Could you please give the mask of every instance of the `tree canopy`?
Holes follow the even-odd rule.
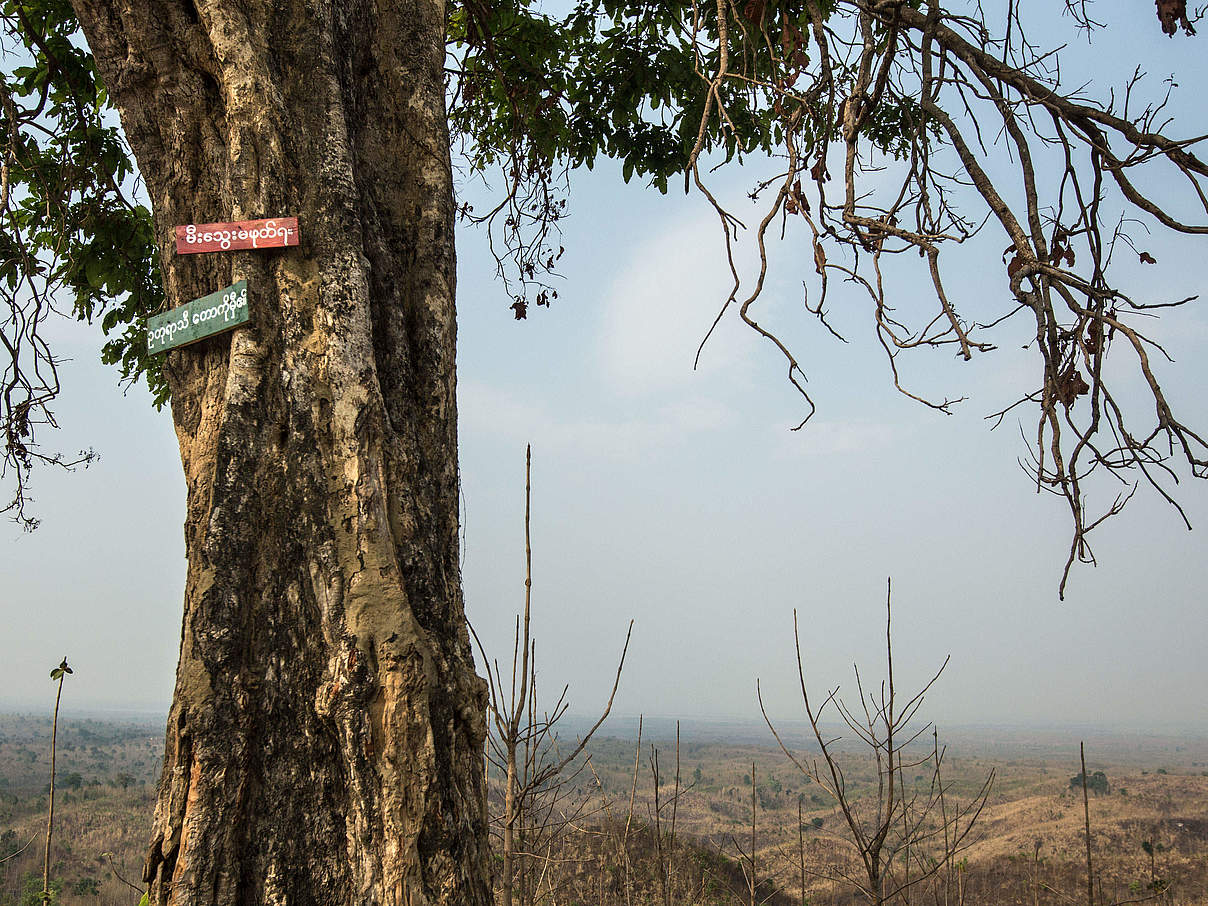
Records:
[[[767,274],[767,245],[780,236],[799,247],[810,281],[803,303],[825,331],[831,281],[851,282],[868,296],[875,331],[900,391],[943,412],[956,400],[926,398],[899,379],[897,357],[906,350],[940,346],[967,360],[993,349],[1003,322],[1026,320],[1036,356],[1035,378],[1013,407],[1030,407],[1035,422],[1025,463],[1037,487],[1065,499],[1074,525],[1068,563],[1093,559],[1086,536],[1104,517],[1118,513],[1138,483],[1146,483],[1177,507],[1170,490],[1182,469],[1202,478],[1208,465],[1203,437],[1170,407],[1154,364],[1165,352],[1142,332],[1145,317],[1192,300],[1138,297],[1114,278],[1122,259],[1153,265],[1153,248],[1134,243],[1138,221],[1181,233],[1208,234],[1207,166],[1196,154],[1202,136],[1180,134],[1165,117],[1165,99],[1144,100],[1140,72],[1104,96],[1062,82],[1058,50],[1035,40],[1018,0],[989,11],[979,3],[945,7],[932,0],[717,0],[711,3],[581,0],[550,13],[532,0],[467,0],[448,4],[448,115],[454,142],[470,172],[499,173],[497,204],[482,212],[462,203],[462,217],[485,224],[517,319],[557,298],[552,281],[573,170],[609,158],[662,193],[677,188],[700,192],[713,207],[731,262],[733,284],[719,293],[718,319],[731,312],[771,342],[812,415],[803,369],[790,345],[761,323],[758,304]],[[156,359],[145,352],[145,318],[163,309],[159,247],[120,128],[68,0],[7,0],[0,6],[6,55],[2,86],[4,153],[0,198],[5,358],[1,410],[10,514],[32,527],[24,491],[35,464],[79,462],[45,445],[59,382],[41,327],[57,308],[100,325],[108,338],[103,353],[127,381],[146,380],[160,405],[169,394]],[[1002,238],[1002,305],[974,304],[944,284],[944,263],[955,247],[982,234]],[[749,230],[712,190],[715,169],[752,160],[772,163],[773,176],[751,186],[762,213]],[[1156,20],[1138,13],[1138,26],[1192,36],[1195,18],[1181,0],[1159,0]],[[923,270],[933,290],[928,300],[895,292],[893,259],[904,256]],[[1096,471],[1120,476],[1122,492],[1091,510],[1085,488]],[[741,280],[732,249],[744,237],[756,244],[762,265],[753,282]],[[1129,373],[1139,374],[1153,405],[1149,414],[1126,402],[1117,388]],[[1088,0],[1068,0],[1063,11],[1092,39],[1100,25]],[[1176,198],[1154,187],[1173,176],[1187,187]]]

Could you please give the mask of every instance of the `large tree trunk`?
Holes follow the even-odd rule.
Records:
[[[490,900],[483,774],[485,688],[473,672],[461,598],[457,543],[453,206],[443,88],[444,3],[435,0],[73,0],[148,187],[163,255],[168,307],[247,279],[250,325],[170,353],[166,365],[188,494],[186,537],[188,568],[179,668],[147,872],[153,904],[485,904]],[[177,256],[171,249],[173,225],[293,215],[300,219],[301,245],[295,249]]]

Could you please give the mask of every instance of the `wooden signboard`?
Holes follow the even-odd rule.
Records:
[[[187,304],[148,319],[148,353],[153,354],[192,343],[204,338],[236,327],[249,321],[247,281],[242,279],[233,285],[195,300]]]
[[[175,227],[177,254],[189,254],[205,252],[276,248],[299,245],[298,220],[291,217],[239,222],[179,225]]]

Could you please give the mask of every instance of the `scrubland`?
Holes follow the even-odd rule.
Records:
[[[593,739],[589,758],[563,774],[561,785],[532,797],[523,820],[516,902],[568,905],[749,904],[780,906],[803,903],[837,906],[865,902],[847,878],[859,878],[859,866],[842,813],[829,793],[794,767],[766,732],[752,726],[696,726],[681,735],[677,772],[675,738],[666,724],[649,729],[638,746],[634,733]],[[992,769],[995,778],[985,805],[960,851],[928,869],[929,841],[892,854],[897,878],[932,874],[892,903],[986,906],[1087,904],[1085,824],[1081,786],[1070,782],[1080,772],[1076,735],[1013,730],[967,730],[950,734],[942,777],[948,809],[971,801]],[[1089,795],[1094,902],[1100,906],[1144,899],[1173,906],[1208,903],[1208,740],[1120,734],[1087,739],[1087,771],[1103,773],[1108,791]],[[60,718],[53,868],[58,904],[133,906],[138,902],[141,867],[162,755],[158,722],[108,722]],[[39,902],[49,773],[50,721],[40,717],[0,716],[0,859],[0,906],[31,906]],[[878,776],[872,759],[859,748],[838,747],[849,798],[858,803],[875,793]],[[806,765],[818,755],[803,735],[785,731],[788,746]],[[905,772],[906,784],[929,787],[933,777]],[[491,811],[499,814],[499,778],[491,776]],[[659,779],[656,808],[654,753]]]

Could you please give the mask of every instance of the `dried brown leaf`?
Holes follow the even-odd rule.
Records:
[[[1175,35],[1180,25],[1188,36],[1195,35],[1195,30],[1188,17],[1186,0],[1155,0],[1157,15],[1164,33],[1171,36]]]

